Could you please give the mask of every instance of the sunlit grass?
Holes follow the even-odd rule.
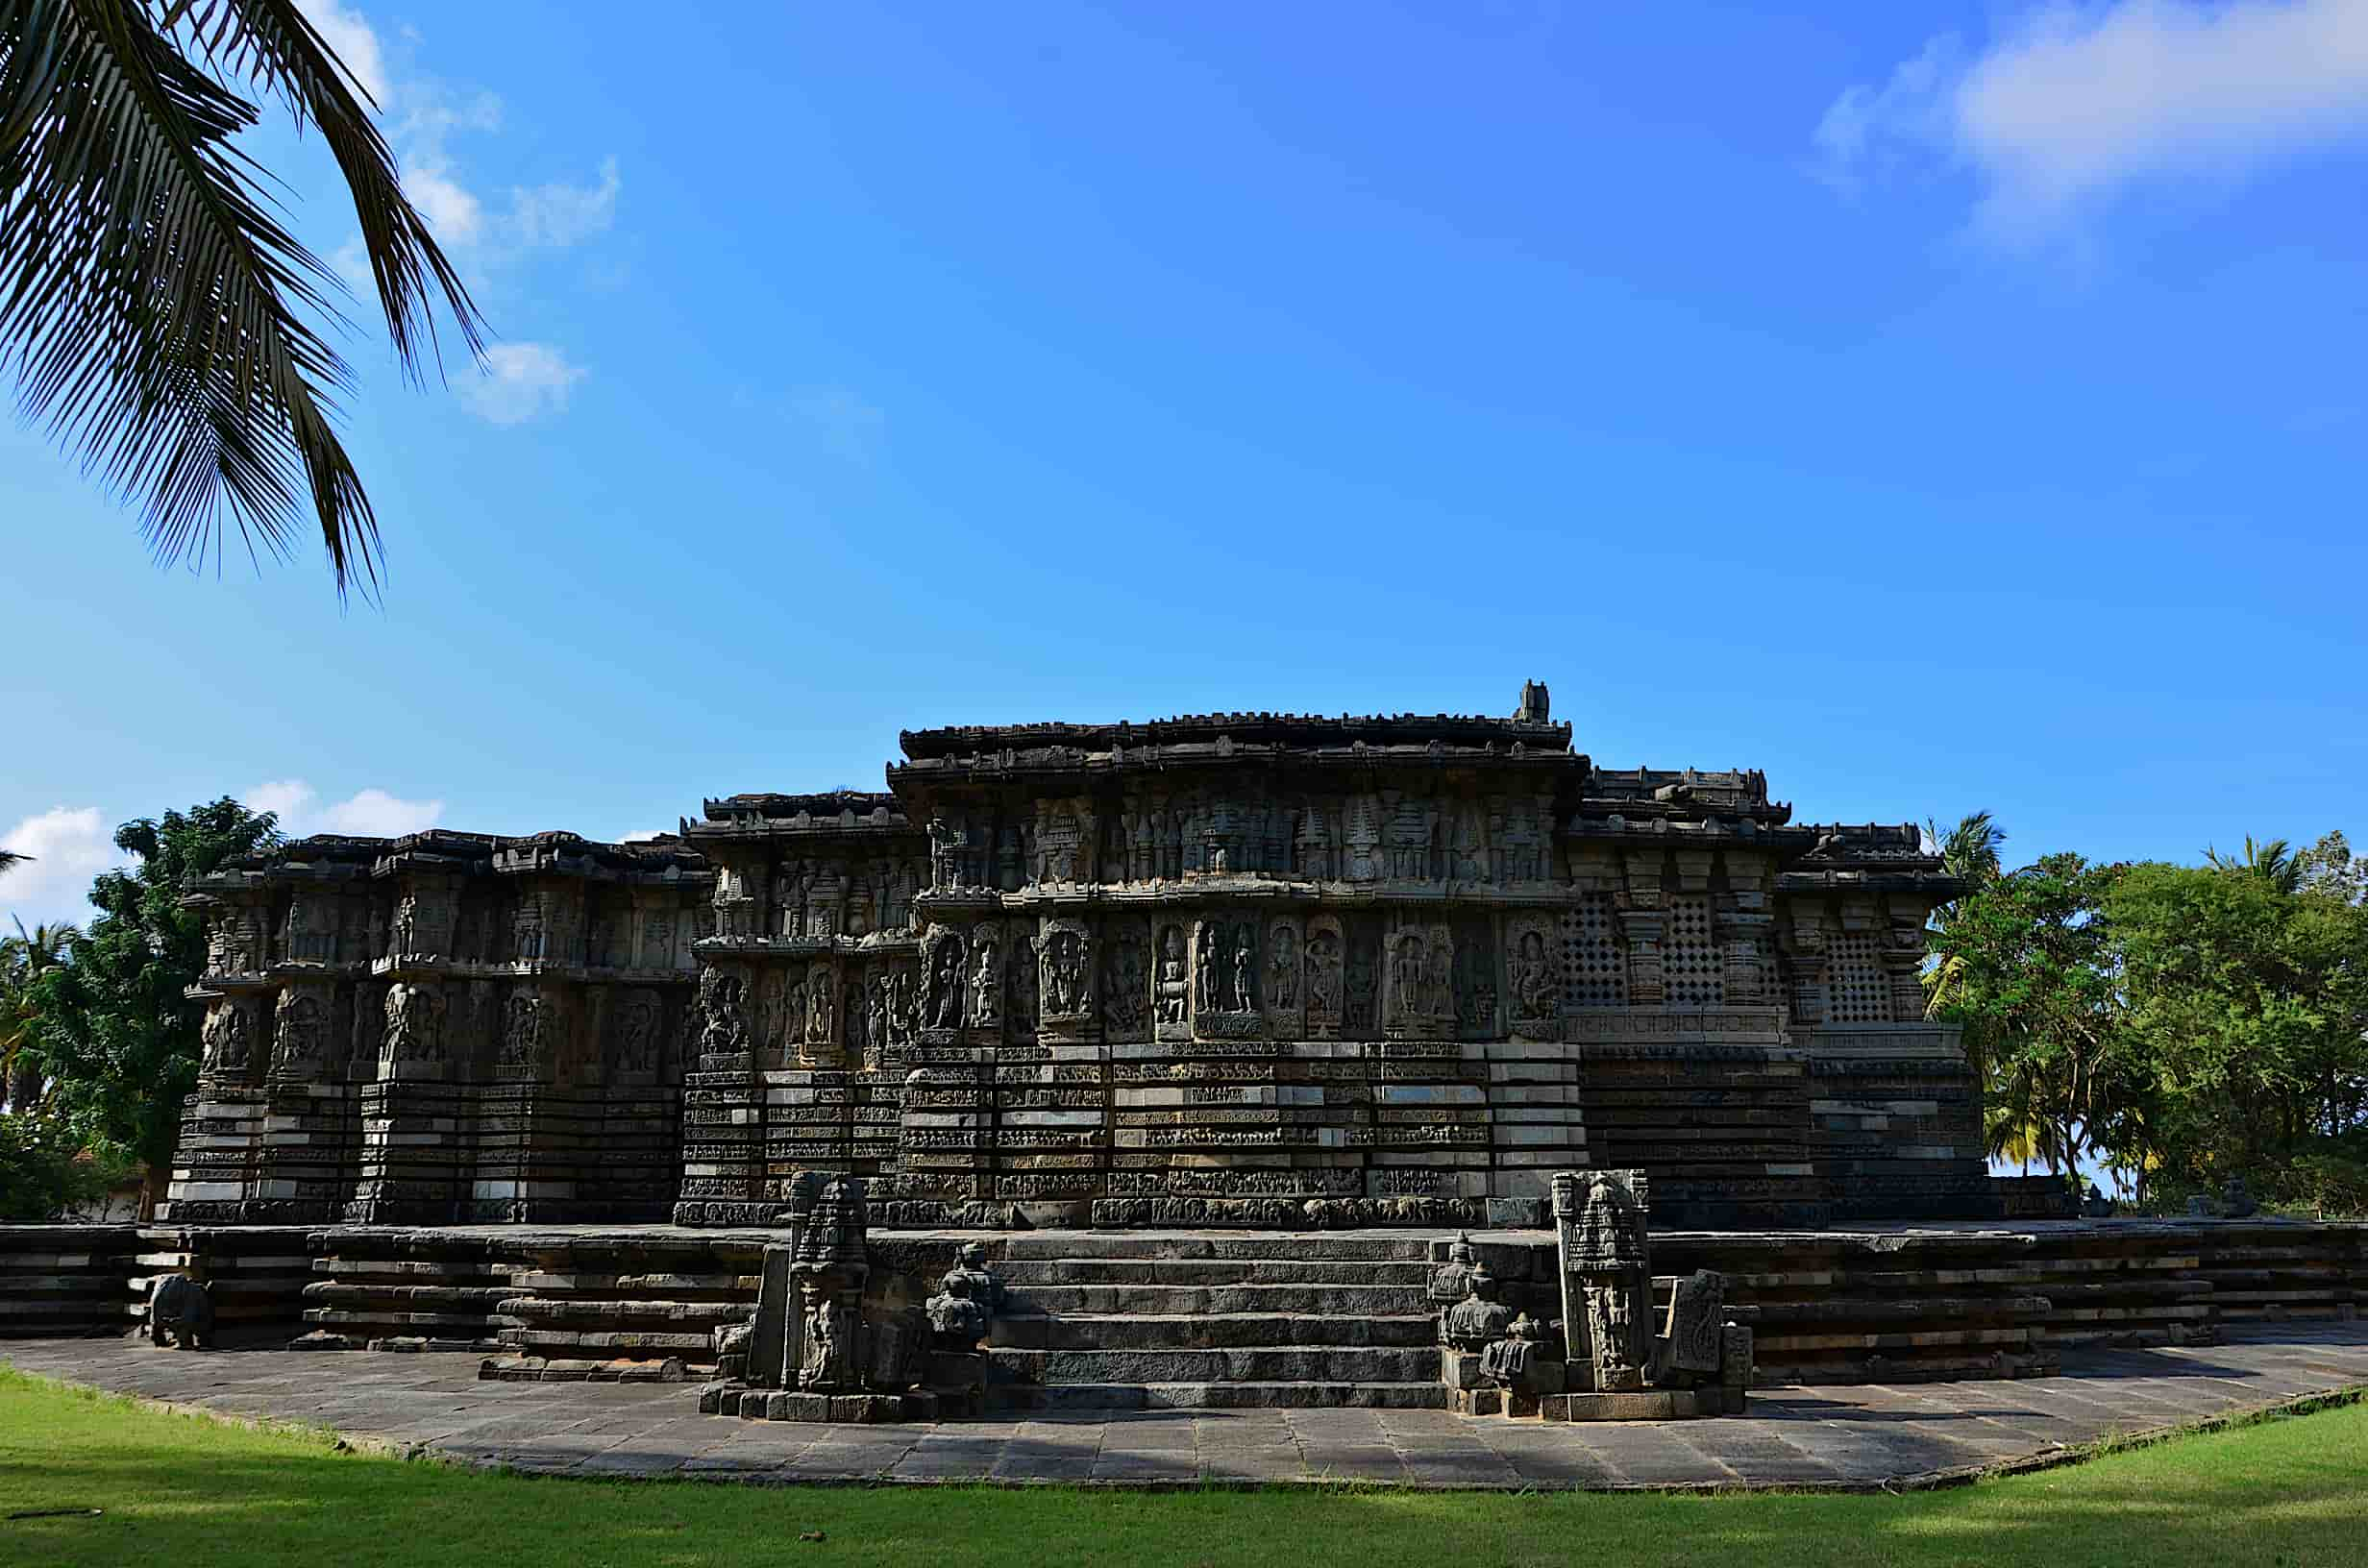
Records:
[[[1980,1568],[2368,1563],[2368,1407],[2358,1405],[2110,1454],[2087,1464],[1910,1497],[1789,1494],[1729,1496],[1439,1494],[1367,1490],[1127,1492],[1080,1488],[771,1487],[679,1482],[600,1482],[491,1475],[336,1451],[328,1433],[254,1430],[199,1416],[163,1413],[0,1369],[0,1511],[97,1507],[99,1516],[0,1520],[0,1564],[219,1564],[560,1565],[818,1562],[929,1568],[957,1563],[1254,1565],[1265,1568],[1453,1563],[1468,1568],[1571,1562],[1592,1568],[1682,1564],[1980,1564]]]

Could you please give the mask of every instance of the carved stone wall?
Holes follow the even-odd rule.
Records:
[[[876,1224],[1441,1224],[1538,1220],[1552,1170],[1615,1165],[1644,1173],[1665,1225],[1811,1223],[1871,1205],[1937,1217],[1981,1211],[1978,1094],[1952,1039],[1859,1051],[1853,1040],[1922,1030],[1917,974],[1928,910],[1955,891],[1910,827],[1799,827],[1756,772],[1596,769],[1535,688],[1517,719],[1208,715],[1138,725],[1025,725],[907,732],[885,792],[729,796],[654,845],[598,845],[564,835],[306,841],[209,880],[208,1059],[172,1195],[179,1217],[489,1219],[672,1215],[688,1223],[771,1223],[800,1171],[864,1176]]]

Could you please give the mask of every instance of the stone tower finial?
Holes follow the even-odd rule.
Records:
[[[1519,705],[1514,717],[1517,722],[1542,723],[1550,721],[1550,698],[1547,686],[1542,681],[1525,680],[1522,687]]]

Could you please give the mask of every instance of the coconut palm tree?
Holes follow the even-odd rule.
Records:
[[[396,359],[414,380],[437,356],[432,306],[441,298],[472,356],[481,348],[481,322],[460,280],[403,190],[366,93],[292,0],[0,0],[0,348],[15,374],[22,409],[120,496],[140,501],[144,534],[161,561],[219,559],[226,510],[246,548],[284,555],[308,518],[317,524],[338,591],[378,584],[380,541],[369,500],[333,426],[352,373],[328,339],[345,291],[329,267],[282,225],[270,177],[235,142],[268,100],[321,135],[350,190]]]
[[[1924,831],[1932,851],[1939,854],[1945,873],[1965,885],[1965,893],[1936,907],[1929,927],[1936,934],[1944,931],[1962,909],[1964,897],[1995,883],[2003,873],[2000,847],[2008,836],[1986,809],[1965,815],[1944,834],[1929,819]],[[1940,1017],[1962,990],[1962,959],[1945,959],[1936,962],[1923,975],[1929,1018]]]
[[[2224,872],[2256,876],[2268,883],[2279,893],[2290,894],[2300,891],[2306,867],[2304,861],[2291,850],[2288,841],[2282,838],[2257,843],[2248,834],[2245,839],[2243,856],[2223,856],[2214,848],[2207,847],[2206,861],[2210,867]]]
[[[37,858],[0,848],[0,872],[4,872],[17,865]]]
[[[64,962],[69,943],[82,933],[70,923],[38,924],[29,932],[18,918],[13,936],[0,937],[0,1090],[5,1090],[7,1110],[21,1114],[41,1103],[46,1086],[44,1074],[32,1046],[36,1016],[31,997],[32,981],[43,971]]]

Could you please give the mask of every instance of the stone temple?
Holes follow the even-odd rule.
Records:
[[[1995,1215],[1981,1148],[1979,1087],[1950,1028],[1924,1021],[1918,975],[1929,911],[1957,891],[1912,825],[1800,825],[1759,772],[1598,767],[1532,683],[1511,718],[1223,713],[1113,724],[1041,723],[908,730],[880,793],[728,795],[672,836],[610,845],[566,834],[308,838],[223,870],[193,895],[210,922],[203,1068],[160,1220],[180,1225],[673,1224],[722,1228],[772,1224],[801,1171],[862,1175],[875,1227],[999,1229],[1542,1226],[1553,1172],[1613,1166],[1648,1175],[1657,1225],[1710,1229]]]

